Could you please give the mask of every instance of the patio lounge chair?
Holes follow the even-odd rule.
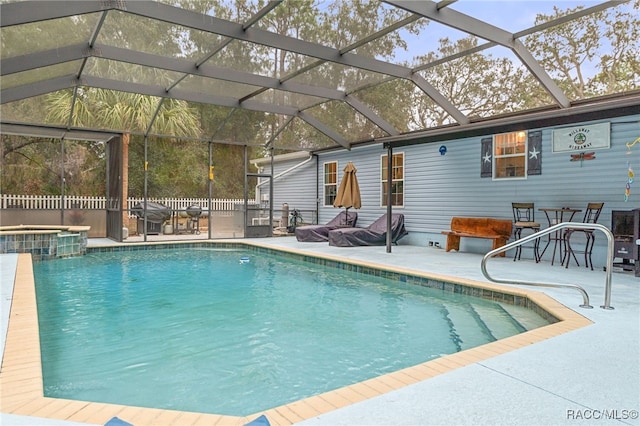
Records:
[[[340,213],[325,225],[306,225],[295,228],[295,234],[298,241],[305,242],[324,242],[328,241],[328,237],[329,231],[342,227],[355,227],[357,220],[357,212],[348,212],[348,210]]]
[[[343,247],[362,246],[385,245],[387,236],[387,215],[384,214],[374,222],[366,228],[341,228],[329,231],[329,245]],[[409,233],[405,230],[404,223],[404,214],[392,214],[392,242],[393,244]]]

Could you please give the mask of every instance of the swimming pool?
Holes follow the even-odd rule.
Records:
[[[523,331],[523,327],[502,306],[483,300],[380,277],[247,250],[196,249],[164,250],[93,254],[80,259],[42,262],[35,265],[45,390],[47,396],[233,415],[243,415],[313,395]],[[508,320],[496,327],[494,318]]]

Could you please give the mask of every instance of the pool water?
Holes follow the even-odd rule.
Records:
[[[34,263],[37,296],[45,396],[159,408],[243,416],[334,389],[524,331],[524,327],[501,306],[492,302],[429,288],[247,250],[170,249],[164,250],[98,253],[80,257]]]

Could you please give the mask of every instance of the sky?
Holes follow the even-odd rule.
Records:
[[[543,13],[547,15],[552,15],[554,6],[564,10],[582,5],[587,8],[605,1],[584,0],[578,1],[572,0],[460,0],[447,7],[479,19],[509,32],[515,33],[534,26],[537,14]],[[434,40],[437,47],[437,40],[446,37],[455,40],[465,37],[467,34],[438,23],[432,22],[428,27],[429,39]],[[406,35],[405,40],[410,43],[425,43],[425,36]]]
[[[590,7],[605,1],[584,0],[580,1],[570,0],[495,0],[491,1],[481,0],[460,0],[450,6],[453,9],[472,16],[511,32],[517,32],[530,27],[534,26],[536,15],[542,13],[549,15],[553,14],[553,7],[556,6],[560,9],[564,10],[581,6]]]
[[[562,10],[573,9],[579,6],[588,8],[604,2],[603,0],[477,0],[459,0],[447,7],[476,18],[512,33],[518,32],[534,26],[537,14],[554,15],[554,5]],[[436,51],[441,38],[447,37],[453,42],[469,35],[436,22],[431,22],[421,34],[416,36],[403,31],[402,36],[409,46],[407,51],[396,51],[396,62],[406,61],[411,62],[416,55],[423,55],[431,51]],[[500,46],[485,50],[485,54],[490,54],[494,57],[508,57],[515,61],[515,55],[508,49]],[[484,40],[478,42],[483,45]]]

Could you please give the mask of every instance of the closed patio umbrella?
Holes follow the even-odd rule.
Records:
[[[357,170],[352,162],[348,162],[344,169],[344,174],[333,205],[335,207],[343,207],[346,209],[352,208],[359,209],[361,206],[361,198],[359,186],[356,174]]]

